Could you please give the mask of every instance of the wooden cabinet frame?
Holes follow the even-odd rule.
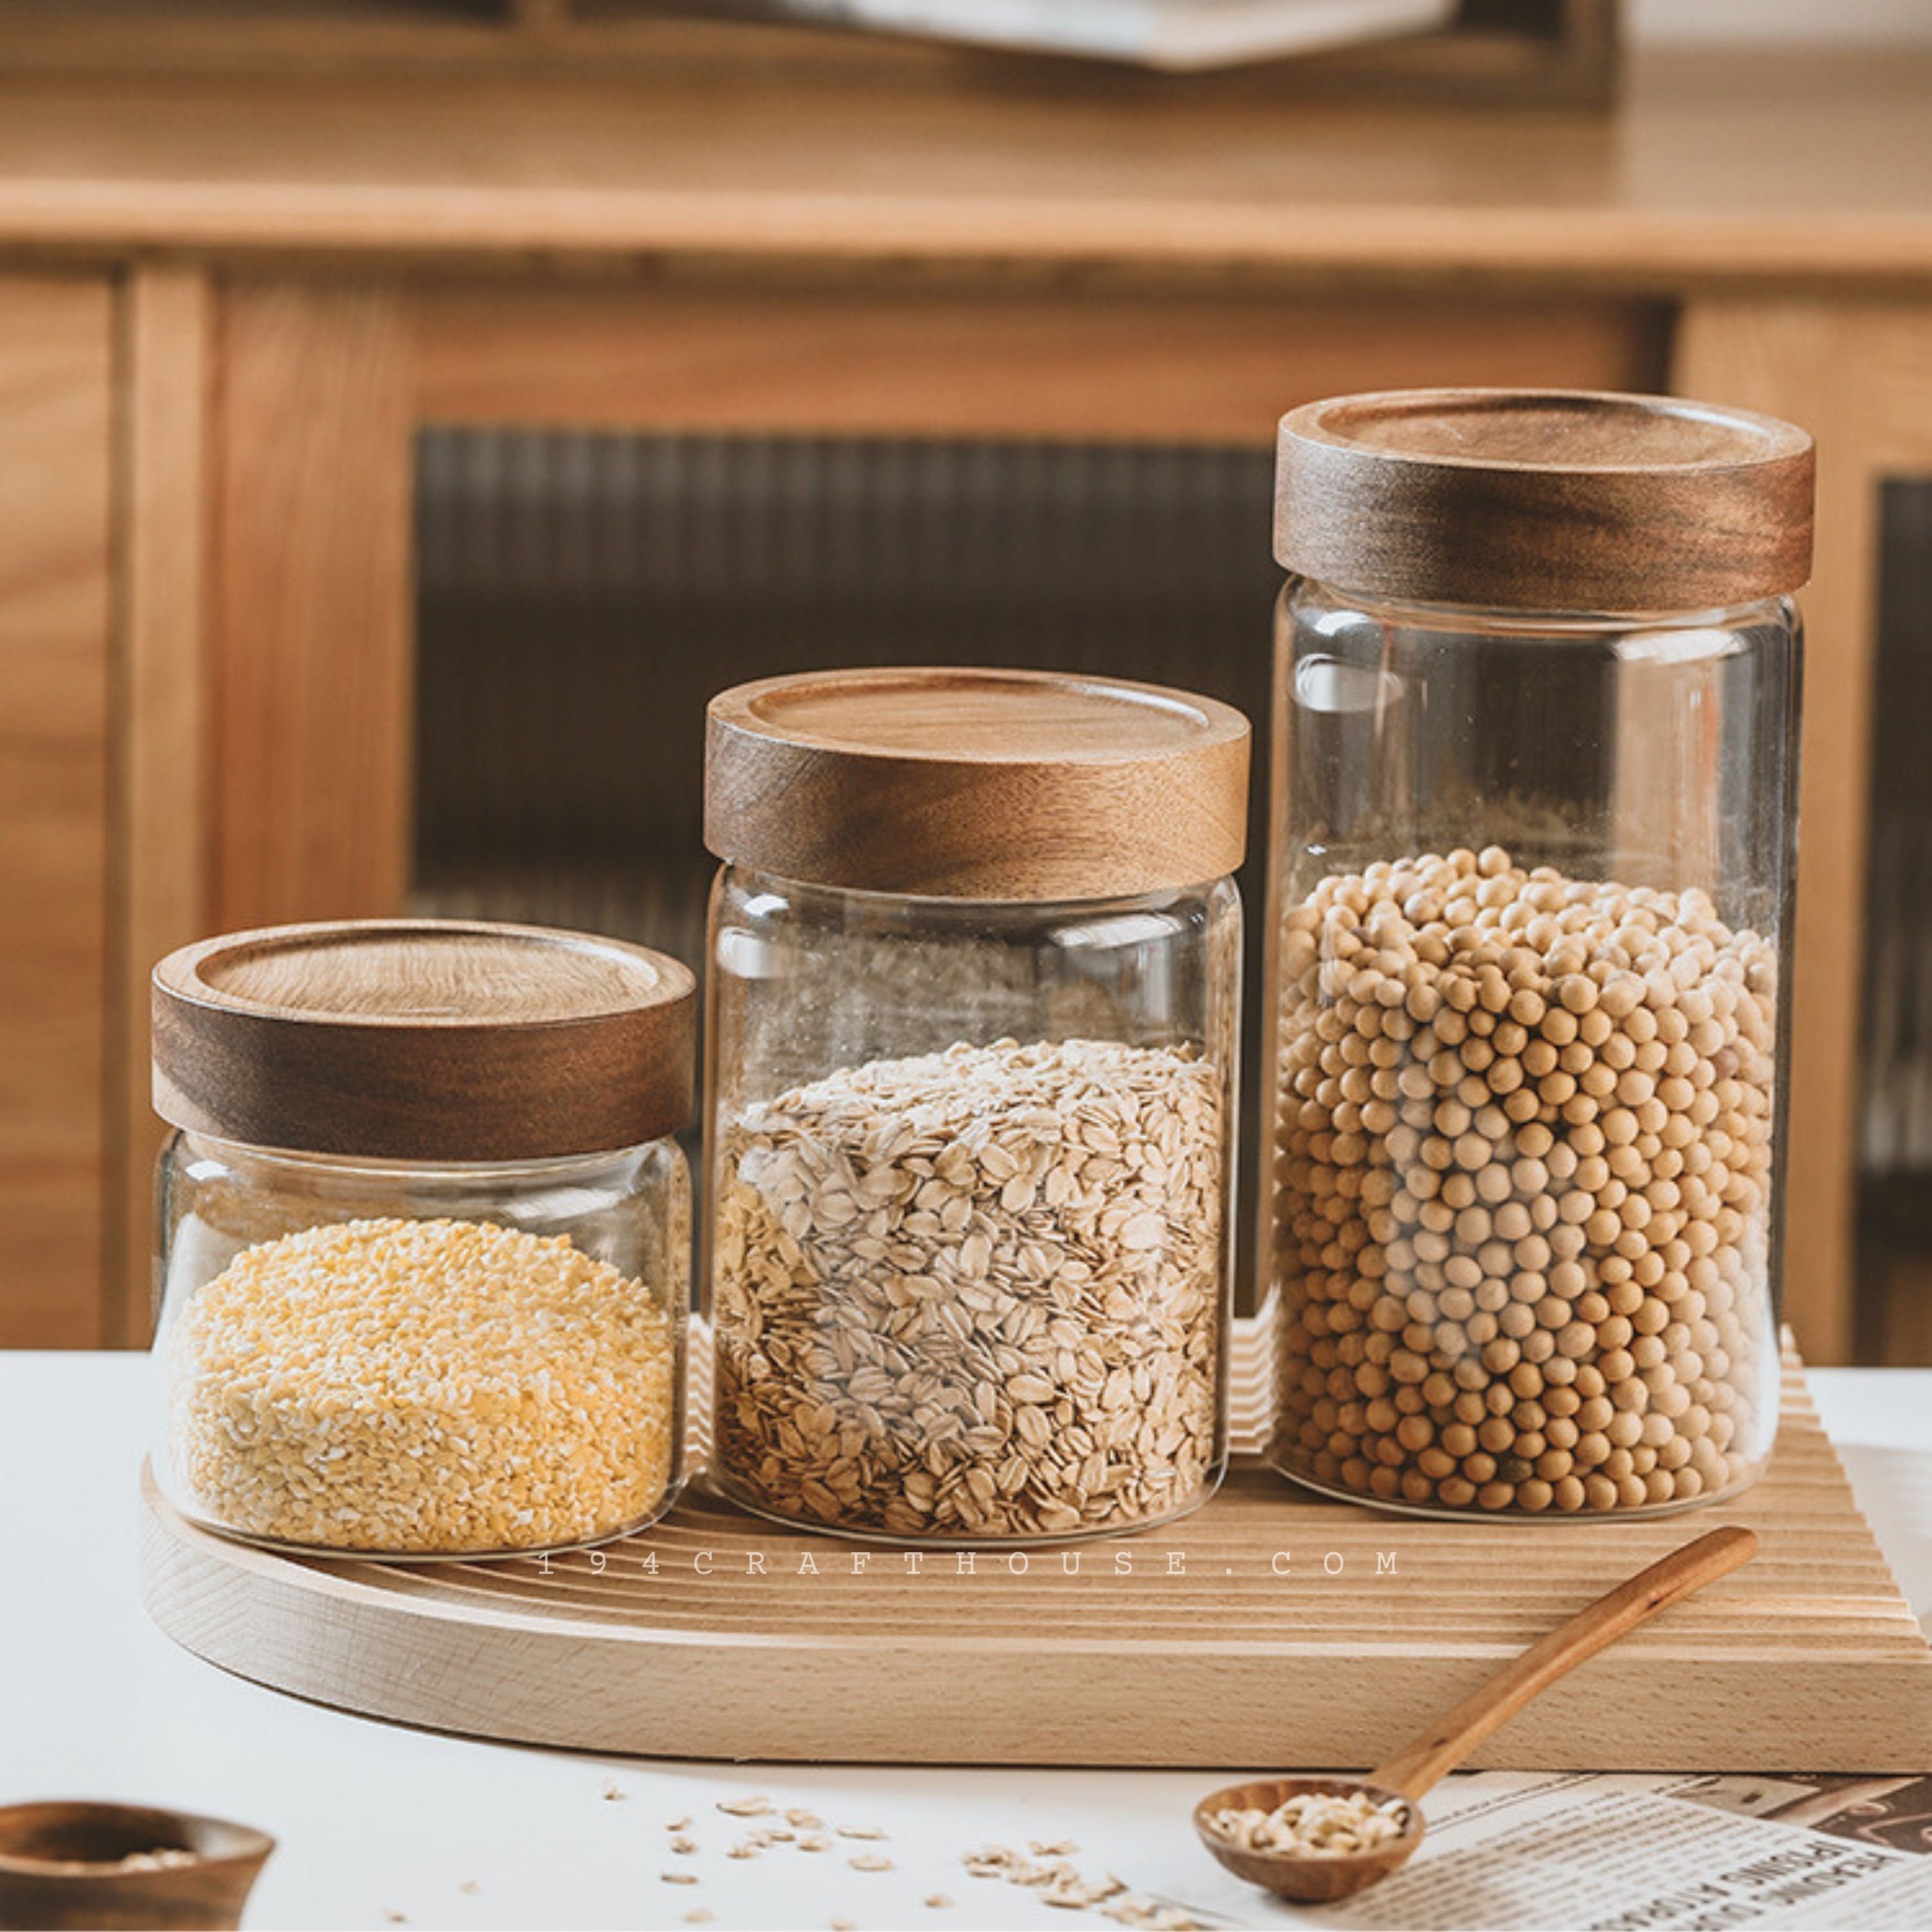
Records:
[[[112,1274],[100,1212],[112,1136],[108,1096],[117,1084],[108,1038],[110,943],[118,882],[110,874],[112,664],[116,306],[112,282],[105,274],[18,268],[0,272],[0,1347],[14,1341],[90,1347],[104,1338],[100,1298],[75,1292]]]
[[[1819,445],[1816,548],[1813,583],[1802,597],[1807,634],[1802,742],[1800,839],[1787,1157],[1786,1310],[1813,1360],[1848,1360],[1852,1346],[1872,718],[1876,703],[1880,488],[1888,477],[1932,476],[1932,306],[1919,302],[1728,298],[1691,303],[1678,329],[1672,380],[1682,392],[1763,410],[1804,424]]]

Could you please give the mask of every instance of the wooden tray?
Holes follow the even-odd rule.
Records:
[[[1138,1536],[1014,1556],[924,1552],[916,1574],[901,1553],[791,1534],[698,1498],[638,1538],[559,1559],[404,1565],[287,1558],[229,1542],[185,1524],[146,1483],[143,1598],[160,1627],[191,1651],[248,1678],[361,1713],[469,1734],[602,1750],[721,1759],[1314,1768],[1371,1763],[1556,1622],[1692,1534],[1724,1522],[1750,1522],[1765,1540],[1757,1562],[1587,1665],[1513,1721],[1473,1762],[1540,1769],[1883,1772],[1932,1770],[1932,1654],[1876,1547],[1792,1364],[1774,1466],[1742,1503],[1653,1522],[1424,1523],[1306,1497],[1250,1466],[1196,1516]]]

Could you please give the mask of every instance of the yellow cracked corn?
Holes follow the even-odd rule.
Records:
[[[669,1316],[647,1288],[571,1243],[478,1222],[377,1218],[319,1226],[248,1248],[185,1304],[165,1343],[170,1471],[188,1502],[243,1534],[304,1545],[398,1554],[468,1553],[557,1546],[608,1535],[647,1520],[661,1504],[670,1480],[676,1412],[674,1340]]]

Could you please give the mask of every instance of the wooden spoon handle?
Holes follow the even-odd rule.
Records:
[[[1370,1782],[1418,1800],[1516,1712],[1570,1671],[1666,1607],[1749,1562],[1757,1552],[1758,1538],[1749,1528],[1726,1526],[1700,1537],[1637,1574],[1545,1636],[1370,1774]]]

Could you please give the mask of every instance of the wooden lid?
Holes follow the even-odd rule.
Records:
[[[1814,450],[1806,433],[1775,418],[1663,398],[1577,392],[1452,389],[1366,394],[1312,402],[1282,418],[1278,444],[1274,554],[1288,570],[1345,589],[1400,599],[1522,610],[1624,613],[1717,610],[1794,590],[1809,578],[1812,542]]]
[[[296,925],[223,936],[177,950],[154,968],[152,995],[153,1097],[156,1111],[175,1126],[254,1146],[340,1156],[430,1162],[522,1161],[617,1150],[675,1132],[690,1114],[696,1002],[694,975],[670,957],[606,938],[500,923],[401,920]]]
[[[708,722],[705,836],[709,848],[724,860],[789,879],[854,890],[1006,902],[1118,898],[1204,883],[1234,872],[1245,853],[1250,724],[1228,705],[1150,685],[1051,673],[970,668],[886,668],[808,674],[742,685],[712,699]]]

